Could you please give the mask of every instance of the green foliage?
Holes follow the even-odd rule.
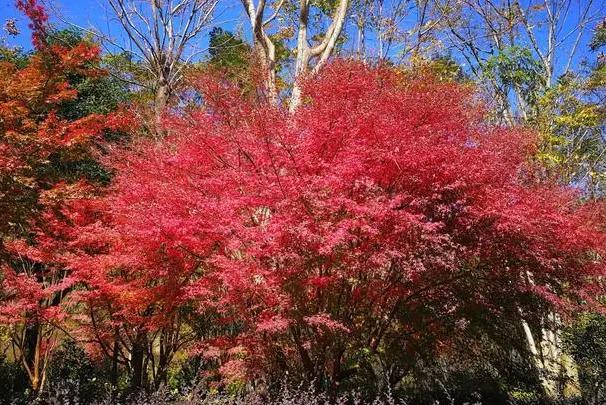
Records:
[[[251,47],[241,37],[216,26],[210,33],[209,42],[209,59],[207,65],[201,68],[208,67],[212,70],[219,72],[246,92],[250,92],[254,89],[252,68],[253,64],[253,53]]]
[[[111,178],[111,173],[99,162],[90,156],[83,155],[78,160],[69,160],[59,154],[52,154],[49,159],[49,165],[46,166],[44,174],[50,178],[60,178],[69,181],[76,181],[80,179],[85,179],[91,182],[101,185],[109,185]]]
[[[84,39],[82,34],[79,30],[71,28],[59,30],[49,33],[47,40],[49,45],[58,45],[63,46],[68,48],[72,48],[82,42]],[[90,42],[90,39],[87,40]]]
[[[524,100],[528,105],[534,105],[541,92],[545,85],[543,67],[534,57],[529,49],[516,46],[510,46],[487,60],[483,67],[483,72],[486,78],[496,81],[501,86],[503,91],[507,93],[511,90],[516,89],[519,93],[523,94]]]
[[[169,375],[168,384],[169,387],[172,392],[183,392],[197,385],[205,369],[205,365],[201,356],[193,356],[186,359],[177,370]]]
[[[26,399],[25,393],[28,387],[27,382],[27,377],[25,373],[18,363],[11,361],[9,361],[5,355],[0,355],[0,404],[15,404],[26,403]]]
[[[604,92],[606,89],[606,63],[599,63],[592,71],[590,75],[588,80],[587,85],[588,90],[593,91]],[[604,105],[601,106],[604,107]]]
[[[95,76],[86,76],[72,73],[69,77],[69,83],[77,92],[78,96],[73,100],[63,103],[58,110],[60,116],[69,120],[76,120],[91,114],[108,114],[116,110],[119,106],[128,102],[130,96],[125,82],[113,76],[106,74]],[[85,153],[76,160],[68,160],[58,154],[52,154],[49,160],[49,165],[45,168],[46,174],[52,178],[69,179],[73,181],[83,178],[98,184],[107,185],[111,178],[110,174],[99,162]],[[55,44],[70,48],[76,46],[86,40],[80,31],[69,29],[52,32],[48,40],[50,44]],[[107,134],[107,136],[115,138],[115,134]]]
[[[252,89],[251,81],[252,77],[251,67],[254,62],[252,50],[250,46],[241,37],[219,27],[214,27],[210,34],[209,41],[209,57],[208,65],[212,68],[218,70],[227,76],[226,77],[235,82],[242,88],[246,90]],[[271,35],[270,36],[275,46],[276,60],[276,71],[278,75],[285,69],[291,55],[291,52],[287,44],[292,35],[292,30],[285,29]],[[278,87],[282,88],[286,87],[286,83],[278,76]]]
[[[571,327],[570,326],[564,335],[564,342],[569,352],[573,357],[579,368],[579,381],[585,397],[588,403],[597,404],[606,402],[606,316],[595,313],[587,313],[581,315]]]
[[[245,43],[242,39],[234,34],[219,27],[214,27],[210,33],[209,40],[209,53],[210,57],[209,64],[216,68],[236,73],[241,73],[245,71],[249,65],[251,49],[249,45]]]
[[[606,18],[596,28],[594,34],[590,43],[590,48],[594,51],[606,45]]]
[[[110,75],[88,76],[73,74],[69,78],[69,84],[78,92],[78,97],[74,100],[63,104],[59,112],[62,117],[71,120],[79,119],[90,114],[107,114],[115,110],[119,105],[127,102],[129,98],[128,89],[124,82]],[[68,48],[72,48],[83,42],[90,42],[90,40],[84,37],[80,31],[69,29],[52,32],[48,40],[49,44],[57,44]]]
[[[289,59],[292,55],[291,51],[287,44],[289,39],[292,34],[289,30],[284,30],[271,36],[275,46],[276,52],[276,71],[278,74],[283,72]]]
[[[13,64],[19,69],[21,69],[28,65],[29,54],[25,52],[20,48],[9,47],[5,46],[0,46],[0,62],[8,62]]]
[[[72,78],[72,85],[78,92],[78,98],[62,105],[61,115],[68,119],[76,119],[93,113],[100,114],[106,114],[112,112],[120,105],[127,102],[129,97],[127,90],[123,82],[111,76],[104,76],[95,78],[87,77],[76,77]]]
[[[603,129],[606,122],[606,111],[598,95],[605,89],[600,87],[600,77],[601,71],[597,69],[590,73],[589,77],[584,77],[570,73],[563,76],[537,100],[536,114],[529,121],[542,135],[538,158],[550,174],[555,176],[560,182],[579,185],[591,196],[600,196],[605,191],[606,169],[604,158],[606,147],[603,137]]]
[[[597,94],[598,103],[602,109],[606,108],[605,104],[606,98],[606,55],[600,53],[597,58],[597,62],[590,73],[586,88],[595,95]],[[606,46],[606,19],[597,27],[591,42],[591,49],[595,51],[605,46]]]
[[[86,352],[72,341],[65,341],[54,356],[49,369],[49,377],[51,381],[51,388],[57,389],[66,390],[72,398],[76,397],[83,403],[91,403],[96,399],[105,397],[110,391],[111,385],[109,382],[109,367],[105,364],[92,362]]]
[[[311,4],[319,9],[323,14],[328,15],[332,15],[337,7],[338,5],[338,0],[312,0]]]
[[[432,59],[433,63],[433,70],[438,78],[443,81],[451,81],[462,82],[466,80],[466,77],[461,67],[452,57],[447,55],[439,56]]]
[[[411,64],[404,71],[409,70],[408,74],[414,76],[428,74],[434,77],[441,82],[456,82],[463,83],[469,80],[465,74],[462,67],[451,55],[445,54],[439,54],[431,57],[432,58],[414,57],[411,60]]]

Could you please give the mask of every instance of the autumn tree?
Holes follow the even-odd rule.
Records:
[[[576,71],[570,71],[558,78],[552,85],[534,100],[535,112],[527,122],[536,128],[542,135],[541,147],[538,157],[548,175],[565,184],[575,184],[584,190],[585,196],[589,198],[601,198],[604,194],[604,182],[605,178],[604,155],[606,144],[604,140],[604,127],[606,116],[604,108],[605,93],[604,64],[598,49],[604,46],[603,36],[604,24],[600,23],[596,26],[588,48],[590,58],[584,66]]]
[[[603,212],[600,206],[581,204],[574,190],[538,182],[528,158],[535,149],[536,138],[529,131],[488,126],[470,88],[448,81],[433,81],[427,77],[403,83],[401,75],[387,68],[369,68],[353,62],[335,62],[303,85],[307,103],[293,113],[257,100],[241,101],[240,92],[224,82],[200,78],[197,87],[204,94],[205,106],[169,118],[165,129],[173,135],[158,143],[120,155],[114,192],[102,202],[112,222],[111,233],[99,256],[85,252],[73,263],[99,294],[107,290],[128,300],[131,308],[120,316],[157,316],[160,323],[182,306],[192,306],[202,313],[215,311],[225,323],[233,325],[226,333],[201,341],[198,347],[228,381],[241,381],[262,375],[280,378],[285,373],[335,389],[360,376],[379,385],[389,369],[389,383],[395,385],[423,358],[448,350],[454,336],[484,332],[497,337],[502,322],[509,321],[519,339],[524,339],[525,325],[534,333],[539,318],[551,308],[563,313],[587,301],[597,292],[596,278],[602,275],[605,236],[601,230]]]
[[[103,133],[104,129],[112,127],[113,118],[89,111],[81,104],[79,110],[72,106],[80,98],[72,83],[76,81],[92,83],[103,74],[98,67],[99,51],[96,45],[80,40],[65,44],[58,40],[60,36],[51,33],[46,12],[35,0],[15,2],[31,21],[32,37],[35,50],[25,63],[17,64],[10,60],[0,61],[0,148],[2,155],[0,162],[0,200],[2,207],[0,218],[0,258],[2,269],[2,299],[0,307],[1,322],[10,326],[10,336],[14,352],[27,373],[31,387],[36,394],[44,386],[48,364],[61,332],[60,324],[64,316],[60,304],[71,283],[64,267],[55,258],[56,248],[65,236],[62,228],[58,226],[59,210],[65,200],[82,196],[87,190],[78,180],[87,178],[93,182],[99,180],[90,158],[90,147]]]
[[[586,191],[586,198],[597,199],[603,198],[606,175],[604,163],[604,125],[606,117],[606,61],[600,51],[606,44],[606,23],[600,22],[594,31],[590,45],[594,58],[589,65],[589,71],[572,74],[562,79],[558,84],[560,97],[553,97],[553,92],[547,100],[554,103],[543,103],[548,107],[561,109],[550,132],[551,136],[550,148],[544,154],[548,161],[547,167],[555,170],[564,181],[572,181],[582,185]],[[596,404],[604,401],[604,373],[606,368],[604,344],[606,318],[600,311],[592,312],[588,311],[579,314],[571,325],[566,328],[564,336],[566,347],[579,366],[579,382],[587,402]]]

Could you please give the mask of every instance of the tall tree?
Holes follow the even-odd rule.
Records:
[[[108,5],[122,28],[126,38],[124,42],[114,38],[108,32],[104,33],[100,30],[92,32],[110,45],[116,47],[128,55],[134,55],[136,62],[140,62],[146,74],[128,78],[153,93],[153,104],[157,125],[167,104],[175,95],[175,89],[182,79],[185,67],[206,51],[199,41],[201,35],[209,25],[218,0],[148,0],[144,1],[128,0],[109,0]]]
[[[17,5],[29,18],[35,50],[22,65],[9,60],[0,62],[0,148],[2,155],[0,162],[0,202],[2,206],[0,217],[0,256],[2,276],[0,311],[2,322],[10,325],[10,337],[19,361],[27,373],[31,387],[36,394],[43,387],[50,358],[61,333],[60,323],[64,315],[59,305],[70,285],[65,268],[54,259],[53,249],[65,236],[65,230],[56,226],[60,208],[66,200],[82,195],[86,189],[79,181],[83,177],[93,182],[99,180],[90,151],[96,140],[102,136],[104,129],[112,127],[113,118],[83,109],[78,111],[71,107],[78,98],[78,91],[69,83],[102,77],[102,71],[98,68],[99,50],[95,44],[79,40],[66,45],[57,40],[48,29],[46,11],[34,0],[18,0]]]
[[[237,83],[245,90],[250,91],[255,88],[254,83],[254,63],[251,63],[251,59],[254,58],[251,47],[241,37],[219,27],[215,27],[210,33],[209,46],[209,56],[208,64],[212,70],[214,70]]]
[[[569,71],[578,61],[577,56],[587,34],[593,25],[600,19],[604,12],[599,3],[592,0],[516,1],[470,0],[460,1],[441,0],[433,2],[431,14],[440,19],[447,45],[456,49],[465,60],[469,70],[477,79],[486,81],[496,99],[502,119],[511,124],[519,118],[526,119],[536,106],[527,101],[529,79],[534,82],[533,92],[541,92],[551,87],[559,76]],[[500,64],[504,76],[492,74],[484,75],[486,63],[492,64],[487,70],[494,72],[494,64]],[[535,77],[528,78],[529,73]]]
[[[321,3],[315,4],[308,0],[302,0],[290,11],[297,23],[292,28],[296,34],[295,59],[293,76],[294,82],[289,103],[292,112],[301,104],[301,96],[300,79],[308,73],[316,74],[325,64],[334,51],[343,29],[347,15],[349,0],[340,0],[334,4],[328,3]],[[277,56],[275,40],[270,33],[271,26],[285,10],[287,2],[283,0],[275,1],[271,4],[261,0],[256,3],[252,0],[241,0],[249,20],[253,36],[253,47],[260,62],[266,76],[265,83],[268,99],[273,103],[277,103],[278,99],[277,78]],[[327,28],[312,34],[314,28],[310,22],[326,18],[330,21]],[[273,8],[270,15],[269,8]]]

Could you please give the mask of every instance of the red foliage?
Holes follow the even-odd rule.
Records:
[[[605,235],[602,231],[603,208],[581,204],[575,191],[534,181],[528,159],[534,148],[534,135],[520,129],[493,128],[482,122],[482,110],[474,101],[472,89],[449,83],[435,83],[427,79],[405,83],[390,69],[372,69],[356,63],[336,62],[305,85],[305,104],[293,115],[272,107],[243,101],[223,82],[199,80],[206,105],[166,119],[168,138],[158,143],[146,143],[116,158],[117,175],[112,193],[100,202],[103,221],[95,221],[83,228],[79,242],[82,254],[71,264],[89,286],[88,299],[106,298],[124,321],[160,326],[187,303],[195,303],[202,312],[212,309],[240,325],[239,334],[207,343],[207,351],[224,362],[222,369],[233,376],[235,366],[246,364],[252,370],[291,368],[314,377],[326,376],[335,383],[350,372],[345,365],[365,350],[377,356],[389,347],[387,361],[399,361],[399,354],[413,361],[421,346],[430,351],[443,345],[454,330],[482,325],[488,329],[500,319],[539,311],[552,304],[564,309],[593,293],[595,276],[602,276]],[[227,347],[244,347],[233,356]]]
[[[59,325],[65,315],[60,305],[73,280],[66,269],[63,256],[68,250],[67,242],[73,239],[71,226],[64,210],[67,201],[82,198],[90,193],[90,187],[83,182],[63,179],[61,165],[89,155],[95,142],[106,129],[118,127],[125,115],[107,116],[92,114],[73,121],[61,117],[61,108],[66,102],[76,100],[78,95],[68,82],[75,74],[94,78],[103,73],[98,67],[99,50],[96,45],[83,42],[71,47],[48,44],[47,11],[35,0],[19,0],[15,3],[30,19],[35,53],[30,56],[24,68],[7,61],[0,62],[0,224],[0,253],[2,280],[1,286],[0,322],[11,325],[11,336],[19,350],[33,389],[38,390],[43,380],[48,358],[56,341]],[[27,347],[32,341],[35,347]]]
[[[32,30],[32,41],[36,49],[39,50],[45,47],[46,45],[48,15],[44,7],[39,4],[37,0],[17,0],[16,3],[17,8],[27,16],[30,20],[29,28]]]

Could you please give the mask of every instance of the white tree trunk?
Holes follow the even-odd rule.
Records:
[[[332,21],[320,43],[312,47],[308,41],[308,24],[310,4],[310,0],[300,0],[298,20],[297,53],[295,63],[294,82],[289,104],[289,108],[291,112],[295,111],[302,101],[302,92],[300,86],[301,79],[309,72],[314,74],[324,66],[333,52],[344,25],[349,4],[349,0],[339,0],[336,8],[332,17]],[[268,18],[264,19],[265,8],[267,4],[265,0],[258,0],[257,4],[252,0],[241,0],[252,28],[254,46],[266,75],[266,85],[269,96],[270,102],[277,104],[278,100],[276,81],[276,64],[275,45],[265,29],[276,17],[285,1],[276,2],[274,13]],[[313,59],[317,60],[310,72],[310,63]]]
[[[563,396],[567,397],[578,394],[578,375],[577,368],[572,359],[562,351],[561,332],[561,321],[559,315],[554,312],[550,312],[547,317],[547,322],[543,322],[541,326],[541,339],[538,345],[527,321],[522,316],[521,321],[529,351],[532,357],[532,360],[539,374],[539,378],[546,398],[555,399]]]

